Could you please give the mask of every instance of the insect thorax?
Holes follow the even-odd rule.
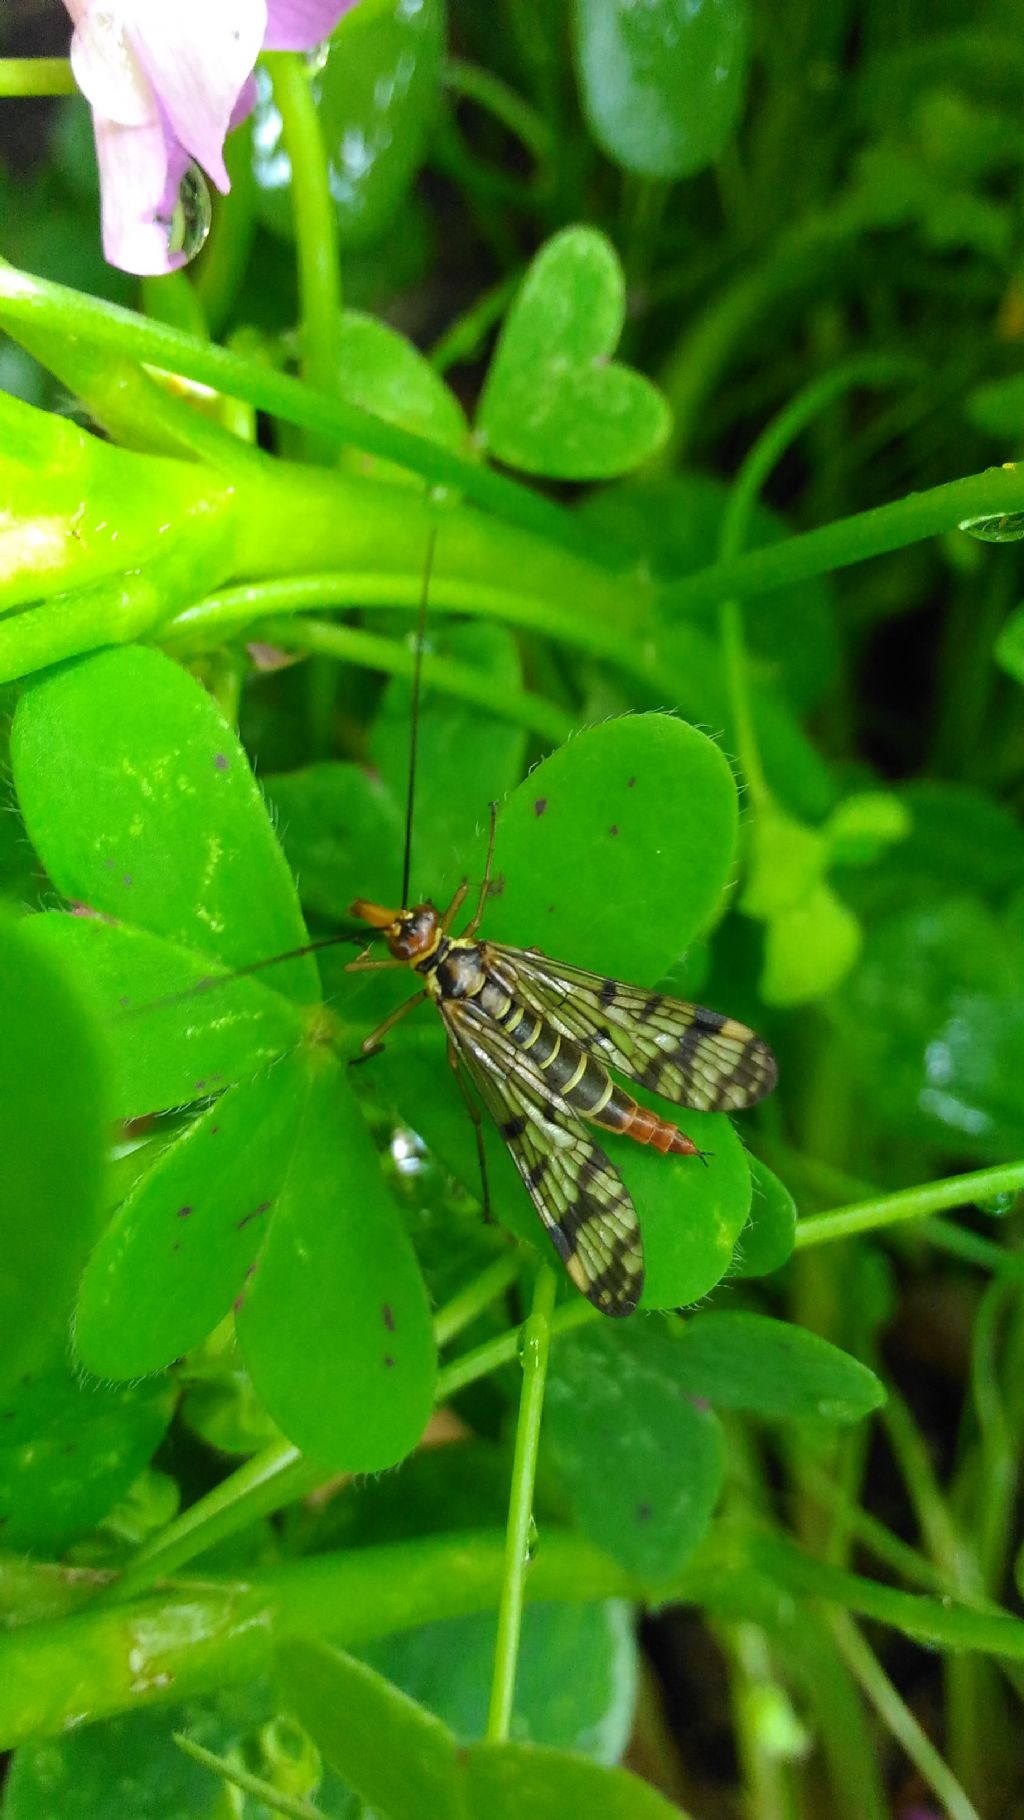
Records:
[[[438,999],[462,999],[476,997],[480,993],[486,977],[480,944],[468,940],[443,938],[435,953],[418,969],[425,974],[428,990]]]

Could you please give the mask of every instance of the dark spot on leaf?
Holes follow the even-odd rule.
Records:
[[[631,789],[635,787],[637,781],[635,776],[628,778],[626,787]]]
[[[698,1395],[691,1395],[689,1399],[694,1409],[701,1413],[706,1413],[710,1411],[711,1407],[710,1401],[705,1397]]]
[[[175,1241],[172,1246],[172,1251],[176,1252],[180,1251],[181,1247],[181,1241]]]
[[[210,1128],[210,1135],[218,1135],[220,1131],[220,1127],[216,1125]]]
[[[395,1331],[395,1322],[392,1307],[387,1304],[383,1304],[381,1310],[381,1314],[384,1325],[389,1332]]]
[[[245,1298],[244,1293],[240,1293],[234,1300],[232,1306],[234,1313],[238,1314],[243,1307]]]
[[[124,886],[129,888],[132,886],[133,880],[131,875],[125,874],[122,881]]]
[[[222,772],[227,770],[229,762],[226,755],[222,753],[217,753],[214,757],[214,762],[215,768]]]
[[[272,1203],[268,1200],[261,1203],[241,1218],[237,1223],[236,1230],[242,1230],[246,1225],[269,1209]]]
[[[191,1205],[184,1205],[177,1210],[177,1218],[182,1219],[189,1217],[193,1210]]]
[[[540,818],[546,811],[548,804],[548,799],[544,798],[534,800],[534,812],[536,817]]]
[[[502,896],[506,888],[506,878],[503,873],[498,875],[489,882],[487,897],[498,897]]]
[[[384,1363],[386,1368],[390,1369],[394,1367],[395,1362],[393,1356],[389,1355],[384,1355]]]
[[[555,912],[556,907],[553,903],[547,907],[547,913],[551,914]]]
[[[131,1003],[130,998],[126,995],[122,995],[119,999],[119,1005],[122,1007],[126,1007]]]
[[[3,1411],[3,1416],[5,1420],[11,1420],[15,1419],[16,1411],[11,1409]]]
[[[77,1443],[70,1441],[65,1443],[63,1451],[65,1455],[73,1455],[77,1450]]]
[[[199,1079],[194,1082],[194,1088],[196,1091],[200,1091],[205,1088],[206,1084],[205,1079]]]
[[[107,870],[115,870],[115,863],[112,858],[108,858],[105,862],[105,866]]]
[[[245,1274],[247,1280],[255,1274],[257,1267],[256,1261],[252,1261],[247,1267]]]
[[[636,1513],[638,1520],[645,1522],[651,1517],[651,1507],[648,1502],[644,1501],[637,1506]]]
[[[619,833],[618,825],[612,824],[609,829],[609,833],[611,837],[617,837]]]

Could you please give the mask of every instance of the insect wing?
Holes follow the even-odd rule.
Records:
[[[441,1003],[442,1016],[460,1057],[509,1150],[536,1209],[574,1283],[605,1314],[616,1317],[632,1314],[638,1303],[644,1276],[642,1243],[635,1209],[621,1178],[569,1104],[555,1094],[539,1072],[492,1021],[464,1001],[452,1000]]]
[[[734,1111],[755,1103],[775,1087],[778,1068],[770,1048],[743,1024],[705,1008],[651,992],[554,961],[536,951],[486,944],[489,965],[507,991],[606,1066],[673,1102],[702,1111]]]

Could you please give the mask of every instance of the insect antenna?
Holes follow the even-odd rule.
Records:
[[[429,587],[437,539],[437,531],[435,526],[430,532],[423,575],[416,629],[412,689],[408,779],[407,789],[402,880],[400,903],[403,908],[408,906],[411,874],[411,854],[417,761],[422,669]]]

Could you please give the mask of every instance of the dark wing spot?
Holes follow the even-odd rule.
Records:
[[[601,984],[598,995],[600,1004],[607,1008],[614,1002],[618,992],[617,982],[610,978],[605,978]]]
[[[513,1142],[523,1135],[527,1127],[528,1120],[525,1114],[518,1114],[503,1122],[499,1128],[502,1138],[507,1142]]]
[[[536,817],[541,817],[546,811],[548,804],[548,799],[544,798],[534,800],[534,812]]]

